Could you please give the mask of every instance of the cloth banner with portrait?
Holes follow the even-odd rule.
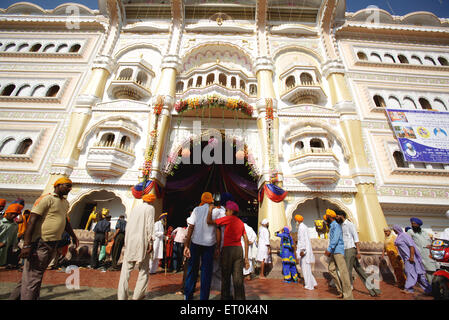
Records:
[[[449,164],[449,112],[442,112],[430,110],[415,110],[393,109],[386,109],[388,117],[396,137],[398,141],[405,160],[409,162],[417,162],[444,163]]]

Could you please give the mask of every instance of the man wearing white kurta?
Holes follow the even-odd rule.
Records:
[[[133,295],[134,300],[144,299],[148,284],[149,262],[153,248],[152,239],[154,224],[154,207],[150,204],[155,200],[155,195],[145,195],[142,199],[142,203],[133,208],[128,218],[127,227],[127,231],[125,235],[125,248],[122,267],[120,277],[118,288],[118,300],[128,300],[128,284],[130,273],[137,264],[139,272],[137,281]]]
[[[164,213],[160,215],[160,216],[158,221],[154,225],[153,244],[154,249],[153,257],[150,263],[150,274],[154,274],[157,270],[159,265],[160,259],[163,259],[164,244],[165,230],[165,225],[167,214],[168,213]]]
[[[270,243],[270,237],[268,228],[269,224],[269,222],[267,219],[263,219],[259,228],[259,232],[258,247],[257,256],[256,260],[260,262],[261,268],[259,278],[262,279],[266,279],[264,272],[266,263],[269,263],[270,251],[271,250]]]
[[[297,258],[299,261],[304,280],[305,288],[309,290],[314,290],[314,288],[317,284],[316,280],[313,275],[312,270],[312,266],[315,262],[315,258],[312,249],[308,227],[303,223],[304,218],[300,215],[295,215],[295,219],[298,224],[298,228],[297,235],[298,233],[297,250]]]
[[[253,228],[248,225],[244,222],[245,231],[247,235],[248,239],[248,254],[247,256],[249,260],[249,265],[250,265],[248,269],[243,268],[243,276],[247,276],[254,272],[253,261],[254,257],[255,259],[257,255],[257,235],[253,229]],[[243,250],[245,250],[244,242],[244,238],[242,236],[242,246]],[[244,256],[245,256],[245,252],[244,251]]]

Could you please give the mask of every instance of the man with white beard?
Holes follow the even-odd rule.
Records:
[[[294,216],[298,224],[298,228],[297,257],[297,261],[299,261],[303,276],[304,280],[305,288],[309,290],[314,290],[314,288],[317,284],[316,280],[313,275],[311,265],[315,263],[315,258],[312,249],[308,228],[303,222],[304,218],[299,214]]]

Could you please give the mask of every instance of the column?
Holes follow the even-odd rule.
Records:
[[[258,113],[257,123],[261,145],[263,167],[261,179],[259,179],[258,188],[263,188],[266,183],[271,183],[271,173],[278,172],[279,181],[273,181],[277,186],[282,187],[282,176],[279,169],[278,155],[279,153],[279,121],[277,113],[277,102],[273,85],[273,65],[270,58],[261,57],[256,60],[256,72],[258,87],[258,91],[257,95],[258,99],[257,105]],[[270,235],[272,239],[276,238],[274,233],[287,225],[284,205],[283,201],[276,203],[269,199],[264,192],[263,202],[259,208],[259,224],[263,219],[267,218],[270,223],[269,227]],[[266,119],[267,111],[267,105],[271,104],[273,109],[272,138],[270,139],[268,133],[269,120]]]
[[[361,241],[383,241],[384,237],[383,230],[387,225],[383,212],[378,199],[375,187],[375,177],[369,165],[364,148],[365,144],[362,137],[362,131],[361,122],[358,117],[352,96],[346,83],[343,65],[339,62],[333,61],[329,61],[323,67],[323,73],[329,83],[331,100],[336,111],[340,113],[340,124],[351,154],[349,162],[352,177],[355,182],[357,190],[355,197],[355,202],[357,210],[359,233],[359,237]]]

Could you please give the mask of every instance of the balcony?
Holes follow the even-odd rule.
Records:
[[[332,184],[338,181],[340,179],[338,161],[332,150],[324,148],[306,148],[294,154],[292,158],[288,161],[294,176],[300,181],[305,184],[322,185]]]
[[[286,86],[281,94],[281,99],[286,102],[294,104],[318,104],[325,103],[327,97],[320,83],[311,81],[312,82],[303,82]]]
[[[110,145],[105,144],[101,143],[95,143],[89,150],[87,159],[86,168],[90,175],[105,178],[118,177],[124,174],[128,168],[132,167],[136,157],[133,150],[118,143]]]
[[[137,81],[130,78],[119,78],[115,80],[112,80],[109,86],[108,90],[108,94],[116,99],[128,99],[140,101],[145,100],[151,97],[151,92],[149,88],[145,86],[143,82]]]

